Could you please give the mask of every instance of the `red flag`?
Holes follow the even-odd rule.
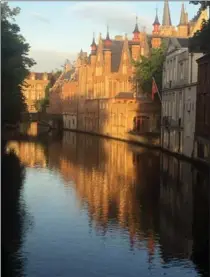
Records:
[[[154,77],[152,80],[152,100],[154,100],[154,97],[155,93],[159,92],[158,91],[158,90]]]

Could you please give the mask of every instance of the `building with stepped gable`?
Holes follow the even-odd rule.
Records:
[[[189,38],[195,31],[199,29],[203,18],[207,18],[207,11],[202,12],[196,19],[189,21],[183,4],[181,8],[180,21],[178,27],[172,26],[169,5],[168,1],[165,0],[162,26],[160,24],[157,12],[156,13],[152,34],[147,34],[144,30],[140,32],[137,20],[133,31],[132,39],[129,39],[127,35],[123,37],[118,35],[113,38],[110,37],[109,28],[104,39],[100,33],[97,44],[94,36],[90,46],[91,50],[89,55],[81,50],[75,63],[72,66],[68,60],[66,63],[63,72],[53,87],[50,94],[50,104],[48,110],[49,115],[59,115],[62,117],[64,128],[69,129],[85,131],[125,139],[130,139],[127,134],[131,132],[140,134],[151,133],[157,133],[160,120],[160,103],[152,101],[150,96],[143,96],[140,90],[136,91],[136,84],[134,83],[135,69],[133,65],[133,61],[139,60],[141,56],[149,56],[152,48],[157,48],[161,46],[162,41],[168,43],[170,37]]]

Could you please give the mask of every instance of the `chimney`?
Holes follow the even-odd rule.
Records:
[[[116,35],[115,38],[115,40],[120,41],[124,40],[123,39],[123,36],[119,35]]]

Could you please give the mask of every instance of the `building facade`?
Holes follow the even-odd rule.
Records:
[[[178,29],[172,26],[168,1],[164,2],[163,24],[160,25],[157,13],[154,22],[152,35],[148,35],[144,30],[140,32],[137,20],[131,40],[127,35],[111,38],[108,29],[105,39],[100,34],[97,44],[94,36],[91,46],[91,52],[89,55],[81,50],[76,61],[72,66],[68,60],[64,70],[51,90],[50,97],[50,105],[48,109],[48,114],[58,114],[62,116],[64,128],[95,132],[120,137],[126,137],[127,132],[145,130],[146,133],[155,132],[159,120],[160,104],[152,102],[151,97],[143,98],[141,94],[136,91],[134,82],[135,78],[135,69],[133,62],[141,59],[141,56],[149,57],[151,53],[151,49],[160,47],[162,41],[171,37],[184,37],[188,38],[194,31],[200,28],[199,21],[206,16],[203,12],[196,20],[188,22],[187,16],[183,5],[181,10],[180,23]],[[184,29],[183,25],[187,28],[188,32],[176,31]]]
[[[49,81],[51,74],[47,73],[37,73],[33,72],[29,74],[29,76],[25,79],[24,84],[24,85],[22,88],[24,96],[25,96],[27,107],[28,112],[31,113],[37,112],[35,105],[36,100],[39,100],[45,97],[45,89],[49,82]]]
[[[207,54],[199,59],[198,60],[198,74],[197,97],[197,103],[196,107],[197,111],[196,116],[195,142],[194,149],[194,153],[195,157],[206,161],[210,164],[210,78],[209,80],[210,72],[210,54]]]
[[[197,59],[203,55],[200,53],[189,53],[188,46],[188,39],[170,38],[169,44],[164,64],[163,79],[162,102],[163,106],[162,111],[161,143],[162,147],[173,152],[177,152],[189,157],[193,157],[195,127],[196,107],[196,98],[197,76]]]

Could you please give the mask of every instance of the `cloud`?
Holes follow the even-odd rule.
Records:
[[[50,20],[41,14],[36,12],[31,13],[32,16],[38,20],[45,23],[49,24],[50,22]]]
[[[64,63],[66,59],[69,59],[71,61],[75,60],[77,55],[76,53],[61,52],[57,52],[52,50],[35,50],[31,49],[29,55],[29,57],[34,59],[35,60],[37,64],[30,70],[32,70],[36,72],[50,72],[53,70],[57,69],[61,69],[61,67]]]
[[[132,32],[135,24],[136,18],[136,13],[135,7],[130,4],[123,2],[79,2],[69,8],[68,13],[74,16],[76,16],[84,20],[88,20],[96,24],[104,24],[106,27],[107,23],[110,27],[110,31],[114,29],[119,32],[130,33]],[[140,28],[146,25],[147,30],[151,30],[151,19],[147,16],[138,17],[138,21]]]

